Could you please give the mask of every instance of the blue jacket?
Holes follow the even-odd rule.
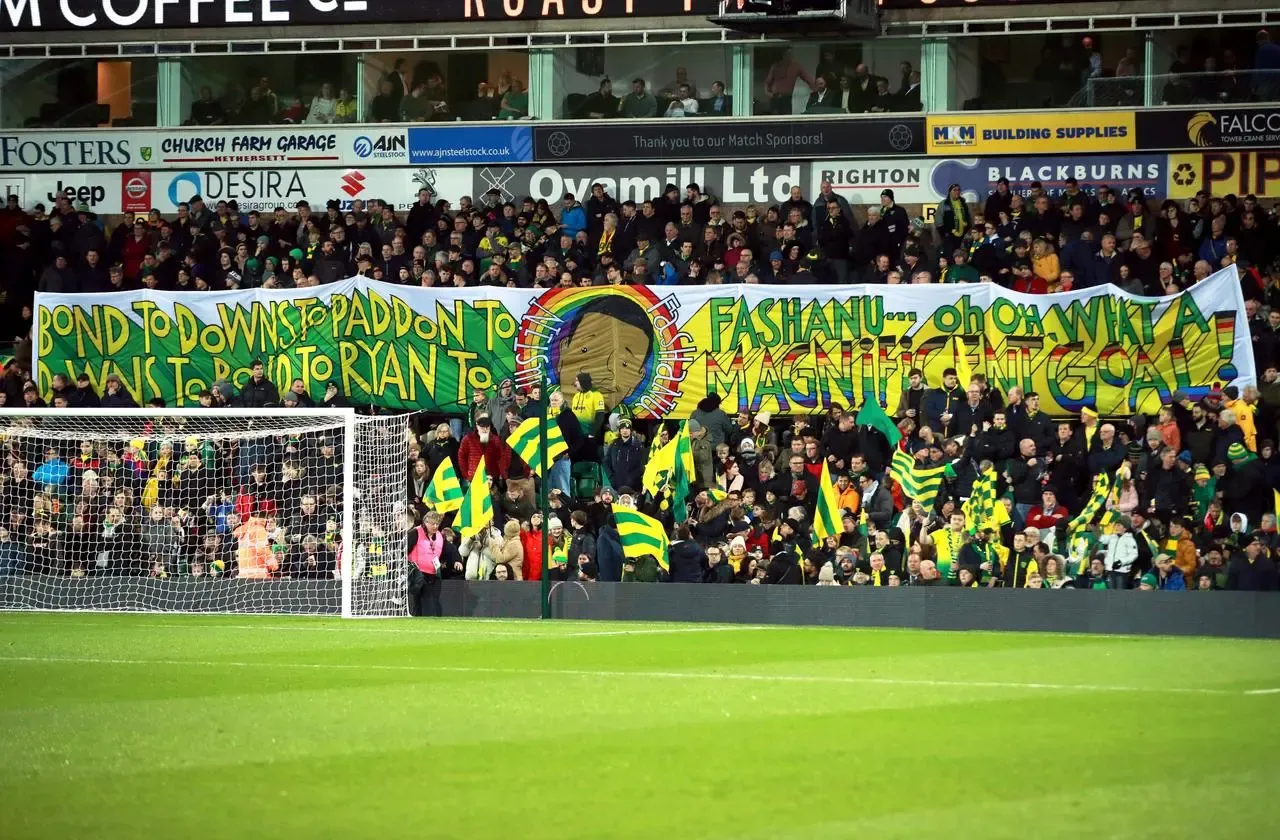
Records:
[[[563,210],[560,219],[560,224],[563,232],[575,238],[579,232],[585,229],[587,224],[586,212],[580,203],[575,203],[573,207]]]
[[[1169,574],[1165,579],[1160,580],[1157,588],[1161,590],[1178,591],[1186,591],[1185,576],[1175,567],[1170,570]],[[1159,578],[1158,572],[1156,577]]]
[[[1216,239],[1209,237],[1204,240],[1201,244],[1198,255],[1200,259],[1206,260],[1215,271],[1221,267],[1221,261],[1226,255],[1226,237]]]
[[[957,408],[966,403],[966,392],[962,387],[958,386],[949,393],[940,388],[927,391],[923,398],[922,404],[925,424],[930,426],[936,433],[942,433],[944,425],[940,418],[943,413],[950,413],[954,415]],[[961,433],[968,434],[969,429],[964,429]],[[956,433],[953,428],[950,433]]]

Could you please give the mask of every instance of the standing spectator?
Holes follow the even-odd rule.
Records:
[[[770,113],[777,115],[790,115],[793,111],[792,101],[797,80],[802,80],[812,92],[817,89],[817,82],[813,77],[794,57],[790,47],[784,47],[779,57],[769,69],[765,79],[765,90],[770,99]]]
[[[265,370],[263,362],[259,359],[255,359],[251,366],[251,379],[242,387],[238,400],[240,407],[247,408],[260,408],[276,406],[280,401],[279,393],[275,384],[265,377]],[[108,393],[110,393],[110,380],[108,380]]]

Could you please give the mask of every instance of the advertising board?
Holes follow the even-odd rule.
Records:
[[[641,202],[662,196],[665,186],[674,183],[683,198],[687,185],[697,183],[703,193],[714,196],[723,202],[737,205],[750,203],[775,204],[787,199],[792,186],[808,187],[810,165],[806,163],[762,162],[734,164],[683,163],[664,166],[660,163],[599,166],[579,164],[532,166],[478,166],[473,168],[474,177],[473,196],[479,196],[498,188],[504,200],[520,201],[526,196],[556,204],[569,192],[585,202],[593,184],[600,182],[615,200]]]
[[[900,116],[840,119],[744,120],[673,119],[662,121],[622,121],[534,126],[533,160],[540,163],[664,161],[675,160],[801,160],[839,155],[880,156],[923,154],[925,120],[918,115],[904,114]]]
[[[1005,114],[952,114],[927,117],[929,155],[946,154],[1064,154],[1132,151],[1135,147],[1134,111],[1071,110],[1044,112],[1016,112]]]
[[[1252,152],[1223,152],[1177,153],[1169,155],[1167,197],[1177,199],[1191,198],[1202,190],[1216,196],[1253,194],[1259,198],[1280,198],[1280,151],[1256,151]]]
[[[253,0],[226,0],[217,3],[210,0],[140,0],[126,5],[110,0],[6,0],[0,4],[0,29],[19,31],[110,30],[140,30],[160,28],[208,28],[234,26],[327,25],[336,27],[374,23],[428,23],[476,21],[602,19],[659,16],[705,16],[716,13],[720,0],[428,0]]]
[[[1169,150],[1273,148],[1280,147],[1280,105],[1261,105],[1256,107],[1232,108],[1218,108],[1207,106],[1197,109],[1159,109],[1137,112],[1137,147],[1144,150]]]
[[[21,205],[30,211],[39,202],[50,208],[59,194],[68,194],[73,203],[100,215],[146,212],[154,207],[167,217],[197,194],[212,204],[220,200],[235,201],[242,212],[274,210],[277,205],[291,209],[302,199],[321,209],[331,199],[338,199],[345,210],[356,200],[383,199],[402,211],[415,203],[417,191],[426,186],[438,197],[457,203],[459,198],[472,192],[473,176],[471,167],[426,167],[309,169],[260,167],[240,169],[196,169],[169,171],[128,170],[113,172],[38,173],[0,176],[0,195],[18,194]]]
[[[1149,197],[1162,197],[1166,182],[1166,155],[1082,155],[1078,156],[1041,156],[961,158],[908,158],[821,160],[813,162],[809,197],[818,193],[824,181],[831,181],[833,190],[854,204],[878,204],[881,189],[892,189],[899,204],[932,204],[942,201],[952,183],[959,184],[968,200],[982,200],[994,190],[999,179],[1008,178],[1011,191],[1027,195],[1035,181],[1051,196],[1062,194],[1067,178],[1075,178],[1081,189],[1090,194],[1103,183],[1117,191],[1140,190]]]

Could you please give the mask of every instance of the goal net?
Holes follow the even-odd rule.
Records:
[[[233,410],[177,409],[0,411],[0,440],[5,460],[0,472],[0,609],[327,614],[359,617],[406,615],[406,505],[407,416],[362,417],[350,409]]]

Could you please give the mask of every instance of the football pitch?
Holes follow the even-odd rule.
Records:
[[[441,620],[346,621],[313,618],[72,614],[0,614],[0,838],[522,838],[737,839],[829,838],[1260,837],[1274,834],[1280,769],[1280,643],[1261,641],[701,625]]]

